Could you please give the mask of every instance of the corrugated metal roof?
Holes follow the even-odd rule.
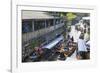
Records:
[[[42,12],[36,11],[30,11],[26,10],[28,11],[24,10],[23,12],[22,10],[22,19],[53,19],[55,17],[48,14],[46,13],[48,12],[44,12],[40,11]]]

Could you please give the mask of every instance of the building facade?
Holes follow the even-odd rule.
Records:
[[[56,37],[61,35],[63,31],[64,22],[63,19],[58,15],[60,14],[47,12],[31,11],[22,11],[22,53],[23,51],[22,56],[23,59],[29,55],[30,55],[31,51],[32,53],[32,48],[34,48],[36,46],[44,45],[49,43],[51,41],[55,39]],[[28,46],[31,44],[33,46]]]

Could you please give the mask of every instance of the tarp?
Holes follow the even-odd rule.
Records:
[[[52,48],[63,39],[63,36],[61,36],[57,38],[48,44],[42,47],[43,48],[51,49]]]

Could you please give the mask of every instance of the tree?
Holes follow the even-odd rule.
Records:
[[[62,17],[64,21],[64,25],[65,24],[63,28],[64,28],[63,36],[64,38],[64,45],[66,48],[67,44],[67,40],[68,30],[69,27],[67,26],[71,26],[72,20],[76,18],[77,17],[74,13],[70,12],[66,13],[61,13],[61,17]]]

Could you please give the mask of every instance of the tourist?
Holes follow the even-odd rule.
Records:
[[[81,34],[78,41],[78,46],[77,55],[78,53],[77,58],[80,59],[86,59],[87,48],[86,47],[86,43],[84,39],[84,34],[82,32]]]

